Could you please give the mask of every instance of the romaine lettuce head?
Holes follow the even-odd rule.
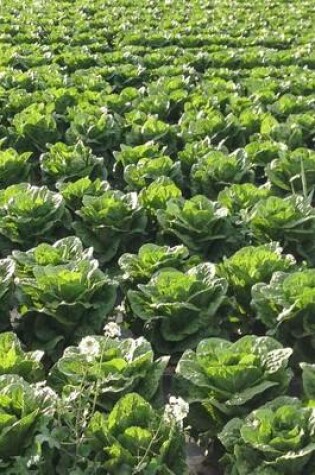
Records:
[[[83,198],[86,196],[93,196],[95,197],[103,195],[106,191],[110,189],[110,186],[108,182],[104,180],[97,179],[93,181],[89,177],[85,177],[73,182],[57,183],[56,185],[66,203],[67,207],[74,211],[80,209],[83,204]]]
[[[44,368],[41,362],[43,352],[39,351],[29,352],[25,352],[22,347],[21,343],[17,337],[13,332],[5,332],[0,334],[0,375],[10,374],[16,374],[22,377],[30,383],[38,381],[44,377]]]
[[[303,390],[304,394],[309,401],[311,401],[311,404],[314,404],[315,398],[315,364],[304,362],[303,362],[299,365],[302,370],[302,376]]]
[[[250,246],[244,247],[218,265],[218,274],[225,278],[229,285],[229,291],[230,295],[234,296],[238,304],[243,311],[250,311],[249,305],[251,300],[251,289],[254,284],[261,282],[269,282],[274,272],[279,271],[287,272],[295,268],[295,260],[293,256],[282,254],[282,249],[277,242],[273,242],[259,246]]]
[[[185,175],[189,175],[192,166],[200,159],[215,151],[213,146],[208,136],[204,139],[199,141],[190,142],[186,143],[184,149],[178,152],[178,157],[181,163],[181,167]]]
[[[106,336],[88,336],[82,340],[78,347],[68,347],[64,353],[51,370],[48,380],[50,386],[60,392],[67,394],[75,390],[88,392],[99,408],[111,410],[115,402],[122,396],[131,392],[136,392],[144,397],[148,401],[153,400],[157,402],[160,396],[160,385],[163,372],[168,362],[169,357],[154,359],[154,354],[150,344],[142,337],[137,339],[129,338],[123,340],[110,338]]]
[[[75,145],[67,145],[62,142],[57,142],[49,147],[49,151],[41,155],[40,160],[40,165],[42,173],[46,182],[53,183],[56,181],[73,181],[82,177],[90,176],[93,174],[102,178],[106,178],[106,170],[103,164],[103,158],[95,156],[90,148],[85,146],[82,141],[78,141]]]
[[[17,289],[16,296],[18,305],[16,317],[11,321],[22,340],[27,342],[32,347],[43,349],[52,355],[56,350],[57,345],[63,346],[75,342],[82,336],[100,331],[108,314],[113,308],[116,297],[116,284],[99,270],[97,260],[83,260],[61,265],[35,266],[32,270],[32,277],[23,277],[16,280]]]
[[[7,462],[8,467],[15,461],[15,457],[23,456],[28,448],[34,443],[34,438],[44,423],[51,419],[54,412],[56,399],[53,391],[49,390],[46,391],[39,386],[29,384],[22,378],[16,375],[2,375],[0,378],[0,462],[2,466]]]
[[[161,209],[157,211],[157,219],[163,233],[175,236],[179,241],[189,248],[191,252],[201,253],[211,257],[217,257],[221,255],[232,246],[237,238],[233,232],[232,224],[228,214],[228,210],[220,206],[217,202],[213,202],[202,195],[197,195],[190,199],[179,198],[167,200],[166,209]]]
[[[278,158],[281,153],[287,151],[287,146],[283,143],[270,140],[262,140],[258,141],[253,141],[247,144],[244,149],[250,162],[255,166],[265,167],[273,160]]]
[[[16,146],[24,151],[30,150],[43,152],[49,143],[55,143],[60,137],[60,133],[58,130],[57,123],[53,114],[54,110],[53,104],[46,105],[42,102],[40,103],[33,103],[15,115],[12,121],[12,126],[11,133],[16,144]]]
[[[187,468],[185,462],[184,437],[178,425],[174,421],[169,421],[153,409],[150,404],[137,394],[131,393],[118,400],[108,417],[96,411],[90,422],[87,434],[96,453],[104,453],[104,467],[109,474],[115,475],[119,473],[149,473],[153,475],[187,475]]]
[[[40,240],[52,240],[54,231],[58,228],[63,229],[69,225],[69,218],[68,213],[65,208],[65,204],[61,195],[49,190],[45,186],[41,187],[33,186],[23,183],[17,185],[13,185],[3,190],[0,190],[0,235],[10,243],[21,246],[24,250]]]
[[[286,192],[300,192],[309,193],[314,190],[315,178],[315,153],[313,150],[305,148],[298,148],[293,151],[281,154],[280,158],[273,160],[266,169],[266,174],[274,188]]]
[[[109,113],[107,109],[95,104],[91,104],[86,101],[69,109],[69,117],[71,121],[70,126],[66,133],[66,140],[70,145],[78,140],[81,140],[95,151],[103,152],[118,147],[121,142],[121,120],[118,115]]]
[[[220,151],[216,151],[210,152],[205,156],[199,159],[197,163],[193,165],[190,174],[191,190],[193,195],[199,194],[203,194],[211,199],[217,199],[218,193],[226,186],[233,183],[239,183],[251,181],[254,177],[252,172],[250,170],[250,165],[246,159],[246,155],[240,149],[232,154],[228,155]]]
[[[242,184],[234,184],[225,188],[219,193],[218,198],[218,202],[224,207],[228,209],[231,215],[235,215],[239,214],[242,210],[246,211],[251,209],[256,203],[262,199],[267,198],[271,193],[269,189],[265,187],[258,187],[251,183],[246,183]]]
[[[5,150],[0,150],[0,188],[6,187],[10,185],[25,181],[28,181],[29,176],[31,167],[30,158],[32,154],[31,152],[27,152],[20,154],[13,148],[10,148]]]
[[[248,217],[248,224],[252,234],[252,238],[255,243],[265,243],[271,241],[279,241],[285,251],[291,252],[295,255],[307,260],[311,266],[315,261],[314,255],[315,245],[315,211],[308,201],[301,196],[296,195],[292,195],[286,198],[271,196],[258,202],[253,208]]]
[[[55,266],[68,264],[72,262],[78,262],[82,260],[93,260],[93,248],[84,249],[81,240],[74,236],[70,236],[57,241],[54,244],[42,243],[36,247],[24,252],[16,250],[12,252],[12,257],[15,262],[15,277],[33,277],[33,269],[37,266],[44,266],[51,265]]]
[[[147,218],[144,209],[139,206],[137,193],[129,193],[125,194],[116,190],[109,190],[98,197],[87,196],[83,198],[83,206],[77,213],[81,219],[73,224],[76,234],[81,238],[83,243],[87,246],[92,244],[96,255],[102,263],[111,260],[122,246],[130,244],[131,239],[144,233],[147,223]]]
[[[169,156],[161,156],[154,158],[142,158],[135,164],[130,164],[125,167],[123,176],[124,180],[127,184],[127,188],[131,190],[140,190],[147,186],[155,180],[163,176],[168,177],[174,181],[174,183],[180,186],[182,185],[183,178],[182,176],[180,162],[174,162]]]
[[[164,146],[167,154],[173,154],[176,152],[178,139],[177,132],[177,125],[160,120],[155,115],[148,115],[142,111],[134,110],[124,115],[127,122],[129,130],[126,134],[125,137],[126,144],[136,146],[146,142],[153,141],[160,144],[160,146]]]
[[[310,352],[309,358],[315,347],[315,269],[306,269],[301,271],[290,273],[278,272],[274,273],[270,283],[259,283],[253,286],[252,291],[252,304],[258,318],[265,326],[269,331],[269,333],[275,335],[280,341],[293,347],[297,350],[296,356],[300,353],[306,357],[308,352]]]
[[[247,414],[262,403],[282,394],[287,390],[292,374],[288,366],[288,361],[293,351],[289,348],[283,348],[281,344],[271,337],[259,337],[252,335],[246,335],[234,343],[218,338],[211,338],[203,340],[198,344],[196,351],[187,350],[180,359],[176,369],[176,385],[180,394],[191,404],[191,413],[190,422],[198,432],[203,429],[212,434],[216,434],[231,417]]]
[[[218,278],[215,274],[215,266],[209,263],[204,263],[191,268],[186,272],[182,272],[176,269],[168,268],[159,270],[146,285],[138,285],[139,290],[131,290],[126,294],[135,320],[141,320],[144,325],[144,331],[147,337],[157,351],[164,354],[180,352],[190,347],[195,346],[202,337],[221,334],[220,326],[222,319],[218,313],[218,309],[225,300],[225,296],[227,289],[227,282],[223,279]]]
[[[124,169],[129,165],[138,163],[139,159],[151,159],[159,157],[161,153],[159,145],[153,142],[149,142],[136,146],[128,146],[124,144],[120,146],[121,150],[119,151],[113,152],[117,164],[121,165]]]
[[[119,260],[118,263],[123,273],[122,279],[126,283],[132,284],[134,286],[139,283],[145,283],[151,278],[153,274],[162,268],[169,267],[184,270],[187,265],[188,268],[190,262],[188,249],[182,245],[170,247],[168,246],[161,246],[149,243],[141,246],[137,254],[131,254],[127,253],[122,255]]]
[[[167,203],[172,199],[181,197],[182,195],[181,189],[177,186],[171,178],[162,176],[162,177],[156,179],[149,185],[141,190],[139,194],[139,201],[142,206],[147,210],[150,215],[155,216],[159,210],[167,208]]]
[[[222,461],[225,466],[225,475],[313,475],[315,467],[315,409],[303,406],[302,402],[296,398],[286,397],[279,397],[250,413],[244,420],[234,418],[228,422],[218,437],[227,452]]]
[[[213,108],[207,107],[209,108],[187,110],[182,116],[179,123],[183,139],[187,142],[197,141],[198,140],[203,139],[208,136],[214,140],[222,130],[224,130],[226,126],[223,114]]]

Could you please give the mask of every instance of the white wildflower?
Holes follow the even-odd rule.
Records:
[[[118,339],[121,335],[121,330],[118,324],[114,322],[110,322],[106,324],[104,328],[104,335],[111,338],[115,338],[118,337]]]
[[[170,396],[169,401],[169,402],[165,407],[164,417],[167,421],[171,422],[175,421],[181,426],[183,425],[183,421],[186,417],[188,415],[189,409],[189,405],[185,400],[180,397],[177,398],[173,396]]]
[[[27,468],[30,468],[34,466],[35,465],[37,465],[41,462],[41,458],[39,454],[37,454],[30,457],[29,458],[27,462]]]
[[[99,342],[93,337],[91,336],[86,336],[88,337],[83,338],[79,344],[78,346],[79,350],[82,354],[86,355],[88,361],[92,361],[95,357],[100,355],[101,350]]]

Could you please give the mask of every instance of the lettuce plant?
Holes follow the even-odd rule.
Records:
[[[253,206],[261,200],[271,195],[271,193],[269,189],[265,187],[258,187],[251,183],[246,183],[242,184],[234,184],[225,188],[218,195],[217,199],[221,206],[226,207],[229,211],[231,215],[235,215],[239,214],[242,210],[246,211],[252,209]]]
[[[36,247],[24,252],[16,250],[12,252],[12,257],[15,262],[15,276],[20,277],[33,277],[33,270],[35,266],[44,266],[51,265],[55,266],[60,265],[64,265],[85,260],[93,260],[93,248],[84,249],[81,240],[74,236],[70,236],[57,241],[53,244],[45,243],[41,243]]]
[[[112,111],[122,115],[128,111],[132,110],[134,102],[139,96],[142,96],[142,91],[133,87],[125,87],[119,94],[115,93],[110,94],[106,95],[105,102],[106,100],[106,106]],[[104,85],[108,86],[104,81]]]
[[[307,109],[307,102],[308,102],[307,98],[301,97],[297,97],[293,94],[288,93],[283,95],[274,103],[270,109],[272,113],[273,113],[280,118],[285,118],[292,114],[297,114],[295,113],[303,112],[306,107]]]
[[[127,166],[132,164],[136,164],[142,159],[153,159],[159,157],[161,154],[159,145],[153,142],[149,142],[136,146],[130,146],[123,144],[120,146],[121,150],[113,152],[116,162],[116,166],[120,165],[122,168],[126,168]]]
[[[198,160],[197,163],[192,166],[190,174],[191,190],[193,195],[202,194],[211,199],[216,199],[220,191],[226,186],[233,183],[239,183],[251,181],[254,177],[252,172],[250,170],[250,163],[246,160],[246,156],[240,149],[234,153],[228,155],[220,151],[216,151],[210,152],[205,156]]]
[[[127,165],[124,170],[124,181],[128,184],[128,189],[135,190],[140,190],[148,185],[158,178],[163,176],[168,177],[173,180],[175,184],[180,185],[183,181],[180,162],[174,162],[169,156],[161,156],[154,158],[145,158],[141,159],[135,164]]]
[[[28,181],[29,176],[31,167],[30,158],[33,153],[27,152],[19,154],[14,148],[10,148],[5,150],[0,150],[0,188],[3,188],[13,184],[25,181]]]
[[[21,376],[25,380],[31,383],[43,379],[44,373],[44,369],[41,360],[43,352],[39,351],[29,352],[25,352],[22,347],[21,343],[17,337],[13,332],[5,332],[0,334],[0,375],[10,375],[15,374]]]
[[[103,410],[111,410],[115,402],[124,395],[131,392],[136,392],[142,396],[148,401],[153,400],[158,401],[161,379],[169,358],[163,357],[155,360],[151,345],[142,337],[137,339],[129,338],[121,340],[104,336],[88,336],[76,347],[68,347],[62,356],[50,371],[48,381],[51,387],[66,394],[76,390],[87,392],[92,400],[96,402],[97,406]]]
[[[81,140],[74,145],[67,145],[61,142],[57,142],[49,147],[49,151],[41,155],[40,160],[40,165],[42,173],[46,182],[53,183],[56,181],[73,181],[82,177],[87,177],[93,174],[102,178],[106,178],[106,170],[103,164],[103,158],[93,155],[92,150],[84,145]]]
[[[170,96],[163,91],[163,93],[156,91],[149,92],[150,86],[148,89],[149,94],[145,97],[141,97],[140,100],[134,102],[134,107],[139,110],[148,114],[156,115],[159,119],[167,121],[170,111],[171,105]]]
[[[196,345],[202,337],[220,334],[221,319],[218,313],[219,306],[224,302],[227,286],[225,279],[218,278],[215,274],[215,268],[212,264],[204,263],[191,268],[185,272],[170,268],[161,269],[144,285],[138,285],[138,290],[129,290],[127,297],[135,318],[143,322],[145,334],[156,350],[160,353],[174,353],[183,351],[187,348]]]
[[[103,181],[98,178],[92,181],[89,177],[84,177],[76,181],[64,183],[57,183],[56,186],[59,190],[68,208],[74,211],[80,209],[83,204],[83,198],[86,196],[93,196],[95,197],[100,196],[110,189],[110,185],[107,181]]]
[[[69,110],[70,126],[66,133],[66,139],[70,145],[78,140],[82,140],[86,145],[91,147],[95,151],[103,152],[117,147],[121,141],[121,120],[119,116],[115,114],[110,114],[107,109],[87,102],[83,102]]]
[[[181,133],[185,141],[190,142],[202,139],[209,136],[212,140],[216,138],[221,131],[225,129],[225,125],[224,116],[218,111],[212,108],[207,108],[199,109],[197,110],[192,109],[184,112],[179,123],[181,129]]]
[[[262,403],[284,393],[287,389],[292,375],[287,363],[293,351],[289,348],[285,348],[271,337],[259,337],[252,335],[246,335],[233,344],[227,340],[216,338],[203,339],[198,345],[196,351],[187,350],[179,360],[176,370],[176,383],[179,392],[191,406],[191,422],[197,431],[206,430],[213,434],[217,433],[230,418],[247,414]]]
[[[195,256],[189,259],[189,252],[187,248],[182,245],[170,247],[168,246],[160,246],[152,243],[141,246],[137,254],[131,254],[127,253],[122,255],[118,262],[120,268],[123,272],[122,278],[124,283],[134,287],[136,284],[148,282],[154,273],[163,268],[170,267],[181,270],[193,266],[193,262],[196,260]]]
[[[285,192],[303,192],[307,194],[314,190],[315,176],[315,153],[313,150],[305,148],[298,148],[291,152],[282,153],[280,157],[271,162],[266,169],[266,175],[275,189]]]
[[[274,273],[270,283],[260,283],[253,286],[252,291],[252,304],[256,312],[258,318],[265,326],[271,334],[275,334],[278,339],[304,353],[312,352],[315,347],[314,336],[315,338],[315,322],[314,318],[315,300],[315,269],[305,269],[301,271],[290,273],[278,272]]]
[[[236,239],[233,234],[231,222],[227,215],[228,213],[227,209],[220,206],[217,202],[213,202],[202,195],[197,195],[187,201],[183,198],[172,199],[168,200],[165,210],[161,209],[157,211],[157,218],[163,234],[174,236],[192,252],[200,253],[210,256],[217,257],[234,244]]]
[[[261,140],[259,141],[253,141],[247,144],[244,149],[250,162],[256,167],[264,167],[268,165],[273,160],[278,158],[281,153],[287,151],[287,146],[283,143],[270,140]]]
[[[303,196],[292,195],[286,198],[271,196],[264,200],[259,201],[253,208],[248,217],[248,223],[254,242],[259,243],[265,243],[271,241],[279,241],[285,250],[305,259],[311,264],[315,262],[314,258],[315,242],[315,210]]]
[[[0,297],[1,315],[0,328],[2,331],[10,327],[9,316],[10,310],[12,309],[13,305],[12,299],[13,295],[13,277],[15,268],[13,260],[8,258],[9,259],[0,259]]]
[[[59,229],[63,229],[69,225],[69,217],[62,196],[49,190],[45,187],[37,187],[22,183],[16,185],[12,185],[5,189],[0,191],[0,234],[2,243],[0,238],[0,250],[12,247],[13,243],[23,248],[27,248],[41,240],[52,240],[55,232]]]
[[[108,190],[99,197],[85,196],[83,199],[83,206],[77,213],[81,220],[74,223],[73,226],[77,235],[81,238],[83,243],[88,246],[92,244],[96,255],[102,263],[110,260],[117,254],[118,250],[128,243],[131,239],[135,239],[137,235],[143,234],[147,224],[147,218],[144,210],[139,205],[136,193],[130,193],[124,194],[117,190]]]
[[[288,128],[295,129],[299,129],[302,140],[300,144],[305,145],[310,148],[313,144],[314,134],[315,121],[313,111],[310,111],[306,113],[294,114],[289,115],[285,124]],[[276,135],[277,131],[276,129],[275,134],[276,141],[278,138]]]
[[[189,175],[192,166],[205,157],[210,153],[213,153],[215,150],[211,144],[210,138],[206,137],[205,139],[198,141],[190,142],[186,143],[184,149],[178,152],[178,157],[180,161],[182,169],[185,175]]]
[[[96,411],[88,427],[87,435],[90,440],[95,452],[95,458],[103,461],[102,465],[108,474],[134,475],[138,473],[157,475],[187,475],[187,468],[185,463],[184,440],[183,433],[175,420],[167,418],[152,408],[150,404],[137,394],[131,393],[118,400],[108,417]]]
[[[43,266],[35,265],[32,270],[32,276],[27,276],[16,279],[17,290],[16,294],[17,304],[17,315],[13,318],[12,323],[21,339],[33,347],[46,350],[49,354],[54,355],[63,347],[76,341],[82,336],[100,331],[108,313],[112,310],[116,298],[115,283],[99,270],[97,260],[81,260],[63,264],[56,265],[50,264]]]
[[[225,278],[228,282],[230,295],[234,296],[239,306],[241,311],[250,311],[249,305],[251,300],[251,289],[253,285],[262,282],[269,282],[274,272],[279,271],[287,272],[295,268],[295,260],[293,256],[282,254],[282,249],[278,243],[273,242],[259,246],[250,246],[244,247],[228,258],[224,259],[222,263],[218,264],[218,274]]]
[[[53,114],[53,105],[47,105],[43,103],[33,103],[14,116],[12,123],[13,126],[11,131],[17,143],[18,147],[24,150],[44,151],[49,143],[53,143],[57,141],[60,135],[57,128],[57,124]]]
[[[126,134],[126,143],[129,145],[134,145],[136,146],[150,141],[154,141],[167,148],[166,149],[167,153],[172,154],[177,150],[177,128],[172,124],[160,120],[154,115],[148,115],[138,110],[134,110],[125,115],[128,125],[131,129]]]
[[[139,201],[143,207],[147,210],[150,215],[155,216],[160,209],[165,209],[169,200],[181,197],[182,195],[181,189],[177,186],[171,178],[162,176],[163,177],[158,178],[146,187],[141,190],[139,194]]]
[[[53,391],[41,387],[36,385],[30,385],[22,378],[16,375],[0,375],[0,411],[1,415],[0,432],[0,468],[3,473],[22,473],[14,470],[18,470],[22,466],[27,474],[26,467],[30,468],[32,464],[31,461],[34,455],[41,456],[41,448],[40,433],[48,430],[48,426],[54,414],[56,397]]]
[[[279,397],[252,412],[244,420],[235,418],[228,422],[220,434],[219,438],[227,452],[222,461],[225,468],[224,475],[313,475],[315,466],[315,409],[311,407],[305,407],[298,398],[284,397]]]

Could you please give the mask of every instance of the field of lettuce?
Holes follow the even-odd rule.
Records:
[[[315,475],[315,3],[311,0],[118,0],[2,0],[0,8],[0,474],[17,475]]]

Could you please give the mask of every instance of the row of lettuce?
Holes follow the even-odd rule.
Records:
[[[44,2],[6,0],[0,14],[0,473],[10,475],[188,475],[187,438],[193,438],[223,470],[225,475],[313,475],[315,471],[315,216],[314,201],[315,165],[315,107],[314,2],[199,0],[158,0],[142,2],[69,0]]]
[[[110,262],[115,266],[115,262],[123,253],[149,241],[153,241],[159,244],[184,244],[193,253],[216,262],[224,256],[230,256],[243,246],[267,244],[274,240],[280,242],[286,253],[292,253],[300,263],[303,259],[311,267],[314,263],[315,212],[312,202],[313,190],[307,195],[296,193],[282,197],[274,195],[267,186],[258,187],[251,183],[235,184],[224,188],[215,202],[202,194],[196,194],[191,198],[185,198],[180,188],[167,176],[161,176],[139,192],[123,192],[110,186],[108,182],[83,178],[78,181],[63,184],[61,193],[26,183],[15,184],[0,190],[0,256],[5,257],[16,248],[25,250],[42,241],[52,242],[60,237],[74,234],[80,238],[86,247],[93,245],[96,258],[103,264]],[[205,171],[200,178],[215,183],[215,177]],[[306,171],[300,179],[304,185],[307,175]]]
[[[100,332],[107,321],[112,319],[119,311],[134,334],[147,337],[158,354],[179,355],[188,348],[195,347],[202,337],[219,336],[234,340],[239,336],[257,332],[275,335],[281,343],[296,349],[296,362],[303,358],[311,360],[314,346],[313,307],[315,271],[304,264],[298,265],[293,256],[283,253],[281,247],[276,243],[244,247],[228,258],[217,264],[201,261],[199,256],[190,256],[188,248],[183,245],[170,247],[153,244],[144,244],[137,254],[123,254],[118,261],[120,272],[116,271],[111,275],[100,270],[98,261],[93,257],[92,248],[84,248],[78,237],[67,237],[52,244],[42,243],[26,252],[15,250],[11,257],[0,260],[1,280],[1,330],[13,330],[31,348],[43,350],[54,361],[65,347],[77,341],[79,337]]]

